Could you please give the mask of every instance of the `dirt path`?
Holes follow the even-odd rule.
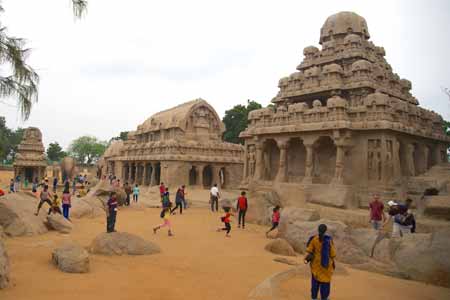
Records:
[[[7,239],[6,244],[12,262],[12,286],[0,292],[0,300],[47,300],[64,298],[64,300],[139,299],[152,299],[217,300],[222,299],[245,300],[250,290],[271,274],[290,268],[286,265],[273,262],[275,256],[265,251],[264,247],[267,242],[264,236],[264,227],[249,224],[245,231],[236,229],[234,224],[231,238],[225,238],[223,233],[217,233],[215,230],[219,224],[219,215],[210,212],[205,208],[194,208],[187,210],[185,214],[172,216],[175,237],[168,237],[166,231],[162,230],[155,236],[150,228],[160,222],[159,209],[141,208],[126,208],[119,211],[117,230],[137,234],[162,246],[162,253],[157,255],[136,257],[127,256],[119,257],[91,256],[91,272],[87,274],[66,274],[59,271],[50,263],[51,250],[63,241],[71,239],[87,247],[96,235],[104,231],[105,223],[104,218],[74,220],[75,230],[69,235],[63,235],[53,232],[34,237]],[[388,299],[384,297],[374,297],[370,289],[380,289],[380,285],[395,300],[428,299],[450,299],[450,293],[448,290],[359,271],[351,271],[350,276],[335,283],[334,288],[339,291],[335,299]],[[308,278],[288,282],[290,292],[285,295],[290,299],[308,299]],[[436,297],[426,298],[421,295],[425,290],[429,294],[445,295],[449,297]],[[403,294],[405,287],[409,291]],[[358,285],[352,284],[357,279]],[[357,291],[348,294],[350,290]]]

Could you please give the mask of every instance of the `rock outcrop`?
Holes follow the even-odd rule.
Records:
[[[50,227],[55,230],[61,233],[69,233],[71,232],[73,228],[73,224],[62,216],[61,214],[52,214],[47,216],[47,221]]]
[[[0,225],[4,228],[4,232],[9,236],[14,236],[35,235],[44,233],[48,231],[44,223],[48,207],[46,203],[43,205],[39,216],[34,215],[37,206],[39,202],[37,198],[26,193],[21,192],[17,193],[8,194],[2,197],[2,201],[0,203]]]
[[[0,239],[0,289],[7,287],[9,283],[9,277],[10,269],[9,258],[6,251],[5,247],[2,241]]]
[[[52,255],[52,263],[62,271],[68,273],[87,273],[90,269],[89,254],[84,248],[77,244],[72,242],[69,242],[53,250]]]
[[[78,218],[87,217],[91,218],[103,215],[105,215],[105,212],[103,202],[104,200],[96,196],[88,195],[82,198],[77,198],[73,199],[72,204],[70,211],[70,218]]]
[[[151,242],[145,240],[138,236],[131,234],[123,232],[114,232],[112,233],[103,233],[97,236],[93,241],[90,246],[89,251],[94,254],[111,255],[148,255],[155,254],[161,252],[159,246]]]
[[[265,250],[266,250],[273,253],[278,255],[289,256],[296,256],[296,252],[295,251],[292,247],[286,240],[279,238],[276,239],[270,242],[265,246]]]

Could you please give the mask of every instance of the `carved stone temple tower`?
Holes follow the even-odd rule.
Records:
[[[443,118],[436,113],[420,107],[418,101],[411,93],[411,82],[398,76],[385,59],[385,49],[372,43],[365,19],[353,12],[341,12],[329,17],[321,28],[319,43],[322,47],[309,46],[303,49],[304,59],[297,67],[297,71],[279,81],[279,92],[272,101],[275,106],[254,111],[249,114],[250,125],[240,136],[245,139],[245,153],[244,182],[256,190],[266,187],[272,187],[291,201],[305,201],[340,207],[365,207],[371,192],[380,191],[385,199],[391,197],[403,198],[418,179],[426,177],[430,169],[445,165],[450,140],[443,131]]]

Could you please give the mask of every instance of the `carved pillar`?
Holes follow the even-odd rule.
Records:
[[[414,150],[415,148],[413,144],[407,144],[406,156],[406,160],[408,176],[415,176],[414,156]]]
[[[425,172],[427,171],[429,166],[428,167],[429,153],[429,148],[427,146],[423,146],[424,161],[423,166],[423,171]]]
[[[393,175],[396,180],[397,180],[402,176],[401,169],[400,150],[400,142],[396,139],[394,139],[393,142]]]
[[[150,182],[150,186],[152,186],[156,185],[156,164],[154,163],[152,164],[151,165],[152,170],[151,175]]]
[[[305,166],[305,175],[302,181],[302,183],[306,184],[310,184],[312,183],[313,167],[314,169],[313,160],[313,144],[304,144],[306,149]]]
[[[256,150],[256,154],[255,173],[254,178],[257,180],[261,180],[262,178],[262,169],[264,165],[263,158],[263,153],[262,149],[263,147],[262,142],[258,142],[255,146]]]
[[[334,178],[333,178],[332,182],[336,184],[343,184],[343,180],[344,162],[344,152],[345,154],[344,146],[343,144],[337,143],[336,152],[336,162]]]
[[[199,172],[198,170],[198,182],[201,187],[203,187],[204,186],[203,181],[203,171],[204,167],[203,165],[199,165],[198,168]]]
[[[143,164],[143,181],[142,183],[143,185],[147,185],[147,164],[145,161]]]
[[[249,162],[249,150],[248,152],[249,145],[246,144],[245,146],[244,159],[244,173],[243,177],[244,181],[247,181],[249,176],[248,168]]]
[[[275,181],[280,182],[285,182],[286,180],[286,162],[287,156],[288,140],[286,139],[282,139],[284,140],[279,140],[278,139],[277,144],[280,150],[280,156],[278,172],[276,176]]]

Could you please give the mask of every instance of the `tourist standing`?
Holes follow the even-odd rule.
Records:
[[[10,193],[14,193],[15,191],[15,183],[14,179],[12,179],[10,180],[9,191]]]
[[[239,229],[242,223],[242,229],[245,229],[245,218],[246,212],[248,208],[248,200],[246,196],[246,192],[244,191],[242,191],[240,196],[237,201],[238,221],[238,227]]]
[[[272,227],[266,232],[266,236],[267,238],[269,233],[277,228],[279,224],[280,218],[280,208],[279,206],[275,206],[273,209],[272,218]]]
[[[170,219],[171,212],[170,207],[165,207],[162,211],[160,217],[163,218],[163,223],[153,228],[154,235],[155,233],[156,235],[157,230],[162,229],[160,228],[167,227],[168,229],[168,236],[173,236]]]
[[[49,191],[48,190],[48,185],[44,185],[43,189],[40,194],[40,201],[37,208],[37,212],[34,214],[37,216],[43,204],[46,203],[51,207],[52,207],[52,202],[50,201],[51,195]]]
[[[58,180],[57,177],[54,177],[53,182],[53,192],[56,193],[57,189]]]
[[[332,238],[325,234],[327,230],[327,226],[324,224],[320,224],[318,228],[318,235],[311,236],[307,244],[305,263],[310,263],[312,277],[311,278],[311,299],[318,299],[319,290],[320,291],[321,299],[327,300],[330,294],[330,284],[333,272],[335,267],[334,260],[336,253]]]
[[[21,179],[19,174],[18,176],[16,176],[14,184],[14,191],[16,192],[20,191],[19,190]]]
[[[62,196],[62,201],[63,215],[68,221],[69,219],[69,210],[71,206],[71,195],[68,187],[64,189]]]
[[[115,192],[111,192],[109,198],[107,202],[107,233],[116,232],[115,227],[117,212],[117,208],[118,204]]]
[[[164,195],[164,194],[166,190],[165,186],[163,182],[162,181],[159,187],[160,194],[161,200],[162,202]]]
[[[231,218],[232,214],[230,212],[230,207],[225,207],[223,208],[225,213],[224,214],[221,218],[221,220],[224,224],[224,227],[222,228],[218,228],[217,230],[218,232],[222,231],[226,231],[226,237],[231,237],[230,233],[231,231]]]
[[[128,182],[126,182],[124,188],[124,189],[126,196],[126,200],[125,205],[128,206],[130,205],[130,196],[132,192],[132,190]]]
[[[76,178],[78,177],[75,177],[72,183],[72,193],[75,197],[76,189],[77,180]]]
[[[138,199],[140,191],[138,184],[135,184],[134,188],[133,189],[133,199],[136,204],[138,201]]]
[[[32,193],[34,193],[36,195],[38,187],[38,179],[39,178],[35,177],[32,183]]]
[[[214,212],[214,208],[217,213],[218,211],[218,200],[220,197],[219,189],[218,188],[216,182],[211,189],[210,192],[210,200],[211,208],[212,212]]]
[[[386,218],[384,211],[384,204],[380,200],[379,194],[374,194],[373,196],[373,200],[369,205],[369,216],[370,220],[369,221],[372,225],[373,229],[378,230],[381,228],[383,223],[385,222]]]
[[[181,215],[183,210],[184,194],[184,190],[185,186],[183,185],[177,190],[175,198],[175,203],[176,205],[171,211],[172,214],[178,207],[180,209],[180,213]]]

